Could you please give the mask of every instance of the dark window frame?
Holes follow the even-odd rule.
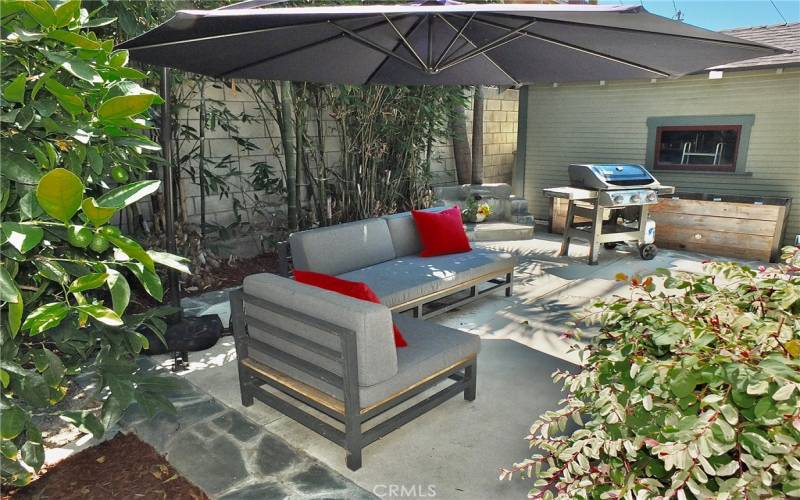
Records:
[[[659,170],[694,171],[717,172],[735,172],[738,156],[739,149],[742,139],[742,124],[724,124],[722,125],[678,125],[674,126],[668,125],[656,127],[655,134],[656,139],[654,151],[653,168]],[[660,163],[660,155],[663,132],[702,131],[718,131],[721,130],[736,130],[736,141],[732,157],[733,159],[732,163],[716,165],[710,164],[694,164],[690,163],[686,164]]]
[[[755,124],[756,114],[734,115],[711,115],[693,115],[651,116],[646,119],[647,137],[645,156],[645,165],[649,170],[660,172],[664,175],[751,175],[747,170],[750,141],[752,129]],[[735,170],[709,169],[697,170],[679,166],[678,168],[656,168],[655,161],[656,132],[659,127],[688,127],[695,128],[722,125],[729,127],[736,125],[741,125],[738,147],[735,163]]]

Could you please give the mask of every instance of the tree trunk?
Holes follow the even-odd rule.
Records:
[[[466,123],[466,114],[463,106],[457,105],[454,109],[450,122],[450,126],[452,133],[452,140],[457,179],[458,184],[472,184],[472,159],[467,136]]]
[[[297,182],[297,164],[295,150],[296,145],[295,132],[295,127],[293,122],[294,112],[294,107],[291,82],[286,81],[282,81],[280,85],[280,90],[283,126],[282,127],[282,141],[284,152],[286,172],[287,214],[287,228],[290,233],[297,230],[297,215],[296,204]]]
[[[482,87],[476,85],[473,101],[473,119],[472,142],[472,175],[471,184],[482,184],[484,171],[483,164],[483,156],[484,105],[483,92]]]

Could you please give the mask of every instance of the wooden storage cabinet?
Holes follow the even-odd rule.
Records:
[[[779,258],[788,215],[791,207],[791,198],[765,198],[684,193],[662,198],[650,208],[650,217],[657,222],[655,244],[663,248],[693,251],[713,255],[776,262]]]

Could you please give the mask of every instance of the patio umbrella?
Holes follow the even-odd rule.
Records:
[[[414,4],[254,9],[253,5],[280,3],[273,0],[250,0],[215,10],[182,10],[165,23],[120,45],[134,60],[163,67],[162,92],[169,90],[169,67],[214,77],[356,84],[461,85],[519,86],[530,83],[672,77],[735,61],[780,53],[787,51],[692,26],[648,13],[642,6],[463,4],[446,0]],[[165,210],[168,249],[174,252],[172,186],[165,183]],[[165,98],[161,137],[170,138],[169,99]],[[179,305],[176,274],[170,271],[169,279],[173,304]],[[171,166],[167,161],[164,178],[172,179]],[[169,158],[170,141],[165,140],[163,153]]]
[[[160,66],[167,66],[219,78],[264,79],[356,84],[451,85],[455,84],[513,86],[531,83],[673,77],[729,62],[785,52],[776,48],[700,28],[648,13],[642,6],[493,4],[432,3],[420,4],[251,9],[183,10],[160,26],[121,45],[135,60]]]

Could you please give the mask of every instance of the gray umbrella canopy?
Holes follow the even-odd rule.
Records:
[[[672,77],[735,61],[776,54],[785,51],[649,14],[642,6],[459,4],[441,4],[377,5],[333,7],[204,10],[182,10],[164,24],[121,45],[135,60],[221,78],[269,79],[328,83],[433,85],[474,84],[513,86],[532,83]]]

